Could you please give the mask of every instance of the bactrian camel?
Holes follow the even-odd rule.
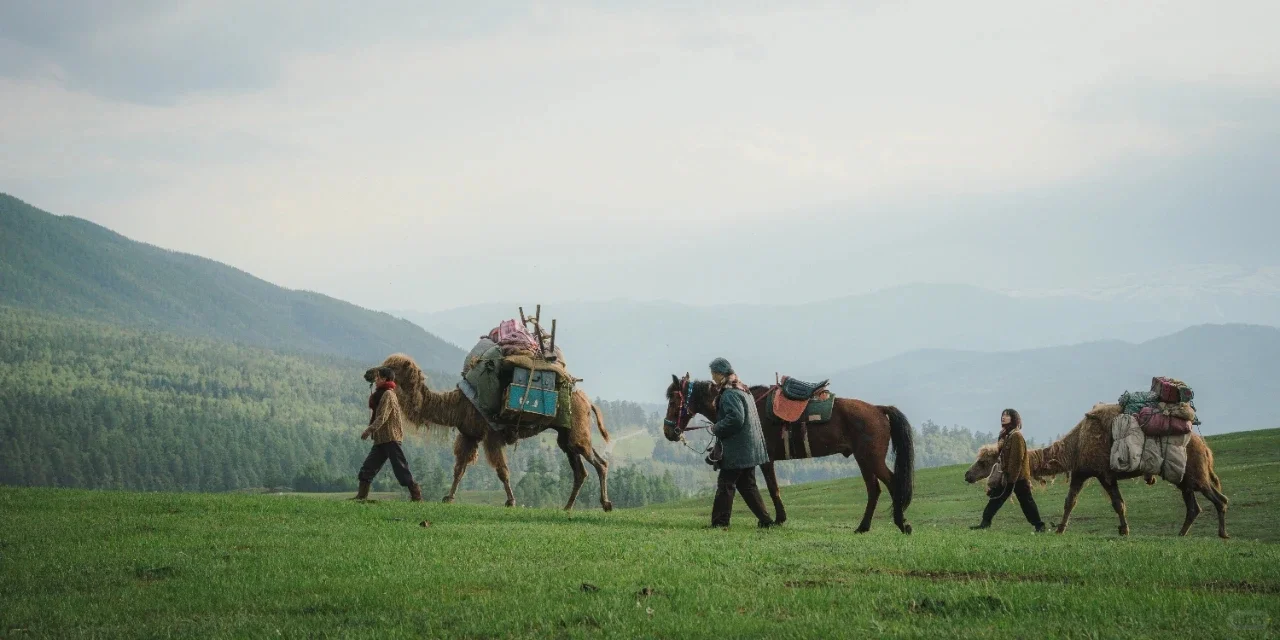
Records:
[[[1096,478],[1107,493],[1119,518],[1119,533],[1126,536],[1129,532],[1125,504],[1119,490],[1118,481],[1142,476],[1142,472],[1121,473],[1110,469],[1110,454],[1112,442],[1112,420],[1122,412],[1119,404],[1098,404],[1067,435],[1047,447],[1027,452],[1033,477],[1044,478],[1063,473],[1069,473],[1070,484],[1061,521],[1057,527],[1057,533],[1064,533],[1082,487],[1089,478]],[[1185,536],[1202,510],[1194,494],[1201,493],[1216,507],[1219,523],[1218,535],[1225,539],[1229,537],[1226,530],[1225,515],[1228,499],[1221,491],[1221,483],[1213,468],[1213,454],[1204,439],[1193,432],[1187,445],[1187,462],[1184,476],[1176,486],[1181,490],[1186,508],[1186,516],[1179,535]],[[973,483],[988,477],[997,458],[996,445],[987,445],[980,450],[976,461],[965,473],[966,482]]]
[[[457,389],[444,392],[432,391],[427,384],[426,376],[410,357],[402,354],[393,354],[380,365],[394,369],[398,398],[408,419],[417,426],[425,428],[434,426],[458,429],[454,444],[455,464],[451,488],[442,501],[449,503],[453,501],[460,483],[467,469],[478,457],[478,448],[483,445],[488,462],[495,470],[505,490],[507,506],[515,506],[515,500],[510,481],[510,473],[504,449],[508,441],[503,432],[494,431],[471,402]],[[608,463],[593,449],[590,432],[590,414],[595,416],[597,426],[606,443],[610,438],[598,409],[581,389],[575,389],[572,401],[572,422],[569,430],[552,426],[520,426],[510,442],[535,436],[548,429],[557,431],[557,445],[565,452],[573,472],[574,482],[565,510],[572,509],[587,474],[583,463],[584,459],[594,467],[599,477],[601,505],[606,512],[613,508],[607,493]],[[366,372],[366,379],[372,379],[373,368]]]

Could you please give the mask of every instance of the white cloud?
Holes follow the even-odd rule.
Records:
[[[432,37],[437,15],[355,15],[353,31],[324,47],[321,29],[287,28],[289,13],[276,4],[261,14],[198,2],[89,30],[78,50],[109,56],[121,42],[133,42],[120,59],[132,64],[180,52],[213,78],[208,89],[183,85],[168,103],[139,103],[88,88],[68,55],[0,38],[0,51],[20,51],[33,62],[0,83],[6,117],[0,120],[0,186],[17,183],[34,191],[16,194],[54,211],[92,218],[140,239],[225,260],[276,281],[352,296],[372,237],[399,253],[408,268],[475,256],[478,237],[489,253],[516,252],[532,232],[559,250],[541,253],[550,272],[571,270],[603,234],[613,239],[605,252],[622,264],[642,263],[653,243],[667,243],[673,228],[689,234],[716,222],[848,206],[869,219],[926,195],[940,201],[967,194],[1007,193],[1099,175],[1132,158],[1182,156],[1255,122],[1202,118],[1192,123],[1164,118],[1165,104],[1108,101],[1129,86],[1189,86],[1190,96],[1222,86],[1280,89],[1280,57],[1269,31],[1280,11],[1269,1],[1212,7],[1196,2],[1131,3],[903,2],[844,7],[810,6],[776,11],[623,9],[538,5],[460,36]],[[247,50],[271,72],[229,92]],[[182,40],[205,29],[254,37],[238,52],[234,37],[194,38],[189,52]],[[234,62],[227,71],[216,67],[220,52]]]

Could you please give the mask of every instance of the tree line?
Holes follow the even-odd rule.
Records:
[[[361,377],[366,365],[342,358],[278,352],[212,340],[178,336],[0,307],[0,483],[15,485],[162,491],[226,491],[257,488],[304,491],[355,491],[355,475],[370,445],[357,437],[368,421],[367,385]],[[442,496],[451,480],[453,463],[448,433],[426,438],[407,432],[404,449],[426,496]],[[618,506],[679,497],[657,479],[617,471],[611,478],[611,489],[625,497]],[[511,465],[519,482],[531,458],[547,463],[548,442],[515,449]],[[468,473],[462,489],[493,490],[501,487],[493,472],[481,461]],[[388,467],[374,483],[378,491],[396,487]],[[619,405],[608,408],[618,416],[627,410]],[[557,486],[562,501],[569,489]]]

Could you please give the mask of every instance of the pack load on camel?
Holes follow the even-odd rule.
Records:
[[[539,304],[533,317],[526,317],[523,308],[519,309],[519,319],[505,320],[479,340],[464,359],[459,389],[484,417],[494,431],[504,431],[521,427],[542,425],[569,428],[572,418],[572,398],[577,379],[566,369],[562,352],[556,345],[556,321],[552,320],[551,332],[544,331],[540,321],[541,310]]]
[[[1149,392],[1124,392],[1117,401],[1123,412],[1113,419],[1112,432],[1111,469],[1122,472],[1141,472],[1149,476],[1160,476],[1174,483],[1180,482],[1185,471],[1187,458],[1186,449],[1193,425],[1200,425],[1193,402],[1194,393],[1190,386],[1179,380],[1165,377],[1154,377]]]

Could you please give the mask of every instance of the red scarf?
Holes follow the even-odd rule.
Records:
[[[373,414],[370,418],[370,425],[376,416],[376,412],[383,395],[386,391],[396,389],[396,384],[392,381],[386,381],[378,384],[374,393],[371,394],[369,400],[369,407]]]

